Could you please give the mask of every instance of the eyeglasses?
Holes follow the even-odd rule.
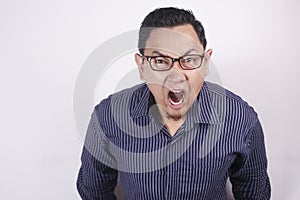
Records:
[[[155,71],[166,71],[170,70],[173,66],[174,62],[178,61],[180,65],[181,68],[185,70],[192,70],[200,67],[203,61],[204,55],[192,54],[188,55],[186,55],[178,58],[174,58],[167,56],[142,56],[150,63],[150,67]]]

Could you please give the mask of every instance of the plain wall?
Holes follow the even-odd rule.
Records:
[[[205,27],[208,41],[208,47],[214,50],[212,59],[225,87],[238,94],[256,109],[263,125],[269,161],[269,171],[272,187],[272,199],[277,200],[285,199],[296,200],[300,199],[300,175],[296,172],[300,167],[299,142],[300,138],[298,130],[300,108],[296,105],[300,102],[299,85],[299,68],[300,2],[295,0],[210,1],[189,0],[182,3],[178,1],[79,1],[63,0],[59,1],[17,0],[2,0],[0,4],[0,89],[1,93],[0,116],[1,131],[0,150],[0,199],[45,199],[80,199],[75,188],[75,183],[80,163],[80,156],[82,148],[82,138],[77,130],[73,108],[73,93],[77,76],[83,64],[93,50],[113,36],[138,28],[145,15],[156,7],[175,6],[191,9]],[[105,95],[95,92],[95,104]],[[112,73],[111,79],[118,80]],[[134,65],[133,60],[126,61]],[[125,57],[130,60],[130,53]]]

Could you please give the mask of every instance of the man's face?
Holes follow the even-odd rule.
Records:
[[[144,54],[146,56],[168,56],[174,58],[192,54],[204,55],[203,61],[200,68],[189,70],[185,70],[181,68],[179,62],[174,62],[172,68],[167,71],[155,71],[151,69],[149,62],[140,55],[136,54],[136,60],[139,70],[141,79],[145,80],[158,105],[163,116],[176,120],[186,116],[187,112],[192,105],[200,91],[203,84],[205,75],[208,73],[208,63],[212,52],[210,49],[205,53],[202,45],[194,29],[191,25],[181,25],[170,28],[157,28],[152,30],[146,42]]]

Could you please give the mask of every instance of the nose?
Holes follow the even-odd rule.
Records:
[[[180,65],[178,60],[174,62],[173,61],[173,65],[172,68],[168,71],[170,71],[168,78],[168,81],[175,83],[177,83],[182,82],[186,80],[186,77],[184,72]]]
[[[173,57],[173,66],[171,67],[175,68],[173,67],[177,67],[181,68],[180,64],[180,60],[178,59],[174,59]]]

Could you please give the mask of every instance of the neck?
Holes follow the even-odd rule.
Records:
[[[176,132],[184,122],[186,118],[186,115],[182,116],[171,116],[167,113],[165,111],[161,111],[160,109],[161,118],[161,122],[164,124],[171,136],[174,136]]]

